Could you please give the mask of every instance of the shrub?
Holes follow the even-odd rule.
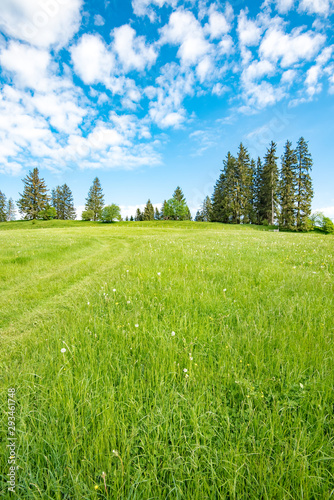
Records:
[[[334,225],[333,221],[329,218],[328,217],[324,217],[323,219],[322,226],[322,230],[327,234],[334,234]]]
[[[112,205],[105,206],[102,211],[101,216],[101,221],[109,223],[114,221],[115,220],[121,220],[120,207],[115,204],[110,204]]]
[[[90,221],[94,219],[94,211],[92,210],[87,210],[82,212],[82,220],[86,221]]]

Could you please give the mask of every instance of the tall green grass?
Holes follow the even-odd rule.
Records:
[[[329,236],[264,232],[252,228],[194,223],[69,224],[59,228],[55,220],[33,232],[29,223],[20,223],[20,229],[0,231],[1,375],[1,403],[6,411],[8,387],[15,387],[17,394],[16,416],[18,447],[17,497],[21,499],[214,499],[328,499],[333,497],[333,310],[334,237]],[[8,453],[4,441],[1,457],[2,497],[9,498],[6,483]],[[6,440],[7,416],[3,411],[0,425]]]

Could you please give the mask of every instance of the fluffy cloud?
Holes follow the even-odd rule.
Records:
[[[262,31],[255,21],[248,19],[246,11],[242,10],[238,18],[238,28],[237,28],[240,45],[244,47],[255,46],[259,43]]]
[[[166,5],[174,7],[177,5],[177,0],[132,0],[132,5],[134,14],[141,17],[148,16],[152,23],[156,19],[156,15],[152,6],[156,6],[160,8]]]
[[[86,34],[82,36],[77,45],[71,48],[71,56],[75,71],[82,80],[85,83],[90,85],[99,82],[105,82],[110,77],[115,65],[115,61],[113,56],[102,39],[96,35]]]
[[[276,0],[276,4],[277,10],[281,13],[285,13],[289,11],[294,6],[295,0]]]
[[[113,35],[114,37],[113,48],[125,71],[136,70],[142,71],[146,68],[150,68],[155,63],[158,54],[153,46],[146,43],[145,37],[141,36],[137,36],[135,31],[130,25],[124,25],[113,30]]]
[[[303,33],[301,28],[296,28],[289,34],[285,33],[280,26],[274,26],[268,29],[261,43],[259,51],[261,57],[276,62],[281,61],[281,67],[286,68],[302,61],[311,61],[319,51],[325,41],[325,36],[321,34],[309,31]]]
[[[332,55],[333,49],[332,47],[326,47],[322,52],[316,59],[316,64],[312,66],[307,72],[306,80],[305,81],[307,93],[310,98],[311,98],[315,95],[320,93],[322,89],[322,85],[319,80],[320,80],[324,72],[324,67],[330,59]]]
[[[216,4],[211,4],[208,13],[209,19],[208,23],[204,27],[205,32],[208,33],[211,39],[218,39],[229,32],[231,30],[231,26],[230,21],[233,16],[233,12],[231,6],[228,4],[224,14],[220,12],[217,8]]]
[[[161,43],[168,43],[172,45],[179,45],[178,55],[183,65],[193,65],[199,63],[201,59],[202,59],[210,53],[212,47],[208,41],[206,40],[204,31],[201,25],[195,17],[192,12],[181,9],[171,14],[168,24],[161,29]]]
[[[10,37],[26,42],[39,47],[47,48],[51,46],[58,48],[65,46],[79,28],[81,17],[80,11],[82,4],[82,0],[50,0],[46,1],[36,0],[1,0],[0,29]]]
[[[310,14],[318,14],[326,16],[330,13],[331,8],[333,7],[334,3],[332,0],[301,0],[299,7],[300,10],[306,12]]]

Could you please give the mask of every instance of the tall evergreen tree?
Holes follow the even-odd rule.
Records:
[[[166,210],[167,202],[165,199],[162,204],[162,206],[160,214],[160,219],[163,220],[166,218],[166,214],[165,216]]]
[[[1,191],[0,192],[0,222],[5,222],[7,219],[7,202],[5,194]]]
[[[191,213],[189,208],[186,202],[186,199],[181,188],[178,185],[174,192],[173,196],[173,200],[174,199],[182,205],[179,206],[185,206],[185,215],[183,215],[181,220],[191,220]]]
[[[297,158],[296,152],[292,147],[292,143],[287,140],[285,147],[284,153],[281,158],[282,164],[280,180],[280,204],[281,206],[280,223],[283,227],[292,230],[296,225],[295,205],[296,193],[296,180]]]
[[[212,204],[209,196],[206,196],[206,197],[203,202],[202,208],[201,212],[202,210],[203,221],[208,222],[210,222],[212,217]]]
[[[94,214],[94,221],[99,220],[101,216],[102,211],[104,204],[104,197],[100,182],[97,176],[93,182],[92,186],[90,187],[86,201],[85,210],[93,210]]]
[[[34,168],[23,180],[24,186],[23,194],[20,194],[21,197],[17,203],[19,211],[25,217],[23,218],[29,220],[38,218],[39,212],[45,210],[48,204],[49,198],[47,191],[48,191],[44,179],[40,178],[38,168]]]
[[[311,205],[313,197],[313,189],[312,180],[310,174],[313,164],[312,158],[308,148],[308,144],[302,136],[298,141],[296,151],[297,157],[296,202],[297,207],[296,214],[296,222],[298,230],[304,230],[307,226],[307,220],[311,213]]]
[[[140,209],[138,208],[137,208],[135,217],[135,221],[142,221],[143,219],[143,215]]]
[[[72,190],[71,192],[70,188],[65,184],[61,186],[58,186],[52,190],[52,205],[56,210],[57,215],[56,218],[63,220],[74,220],[76,217],[76,211],[74,207]]]
[[[196,212],[195,219],[193,219],[197,222],[203,222],[203,213],[201,209]]]
[[[276,143],[272,141],[265,156],[262,177],[261,196],[263,203],[261,217],[261,223],[264,219],[268,220],[269,224],[274,225],[275,221],[275,217],[279,217],[278,203],[279,181],[276,151],[277,147]]]
[[[253,202],[255,221],[256,224],[261,224],[261,217],[264,212],[263,189],[263,168],[260,156],[258,158],[255,171],[254,180],[253,196],[254,196]]]
[[[16,220],[16,213],[15,204],[11,197],[8,201],[7,204],[7,208],[6,213],[7,221],[12,221]]]
[[[156,220],[160,220],[160,212],[156,206],[154,214],[154,219]]]
[[[237,160],[229,152],[224,162],[224,167],[215,186],[212,201],[212,222],[235,223],[240,223],[240,198],[238,174]]]
[[[143,216],[143,220],[146,221],[154,220],[154,208],[150,200],[151,199],[149,199],[144,209]]]
[[[252,166],[247,149],[240,143],[237,159],[236,180],[236,191],[239,209],[238,222],[249,223],[253,221],[253,173]]]

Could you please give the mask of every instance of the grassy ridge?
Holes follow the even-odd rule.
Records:
[[[333,490],[333,305],[334,238],[329,236],[273,233],[214,224],[170,223],[78,224],[65,228],[42,228],[37,232],[24,229],[0,232],[1,330],[2,403],[6,401],[8,386],[17,390],[17,427],[19,446],[18,497],[23,499],[176,498],[198,499],[211,498],[329,498]],[[7,451],[1,454],[1,479],[5,480]],[[107,497],[101,473],[106,472]],[[1,429],[6,429],[6,417],[3,413]]]

